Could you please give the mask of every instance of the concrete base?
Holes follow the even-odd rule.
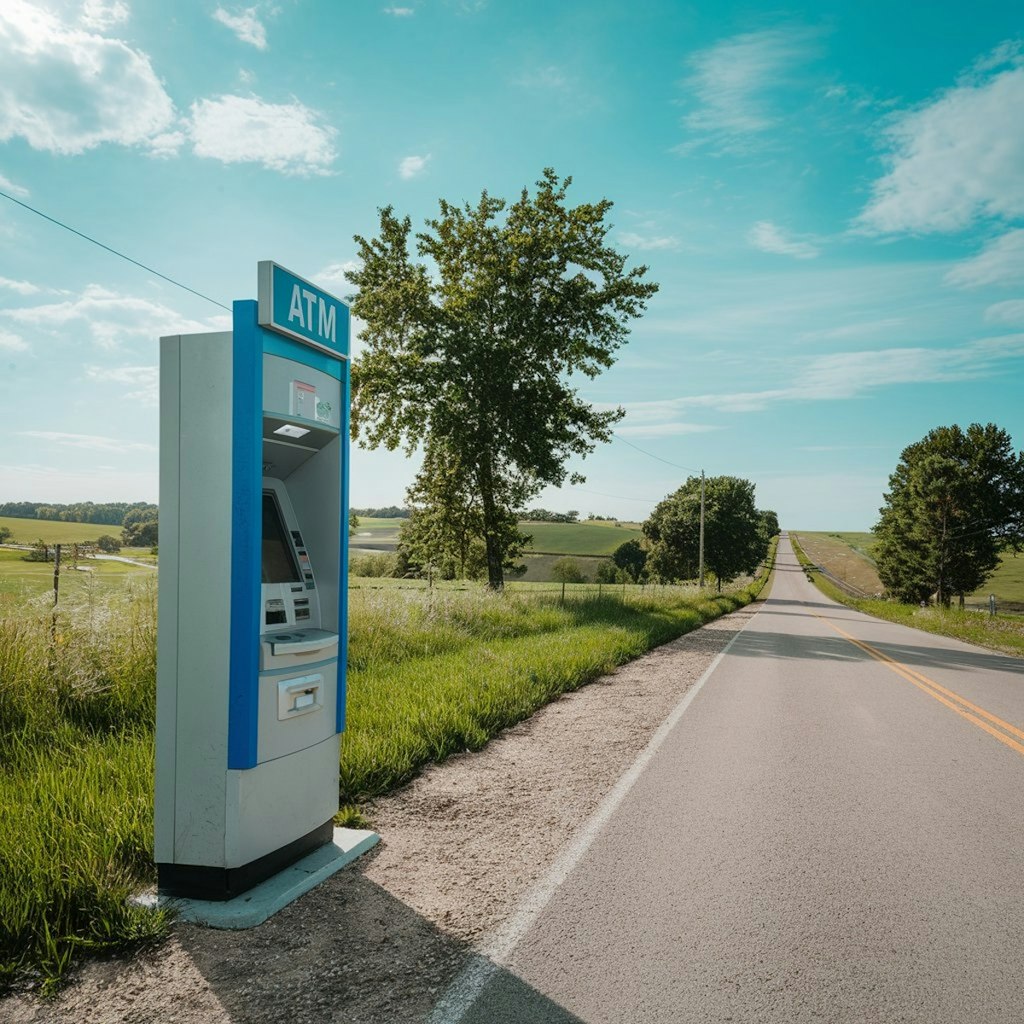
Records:
[[[379,835],[371,831],[335,828],[333,842],[325,845],[245,893],[224,902],[162,897],[152,893],[139,898],[138,902],[145,906],[166,908],[175,912],[179,920],[224,930],[242,930],[258,925],[373,847],[379,840]]]

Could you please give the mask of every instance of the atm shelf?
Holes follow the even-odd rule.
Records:
[[[299,654],[315,652],[337,644],[339,639],[338,634],[317,628],[310,628],[291,629],[285,632],[263,634],[261,641],[269,644],[275,656],[279,654]]]

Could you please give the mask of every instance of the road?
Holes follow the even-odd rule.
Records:
[[[566,875],[522,920],[521,932],[453,985],[433,1018],[437,1022],[587,1022],[929,1022],[1021,1022],[1024,1008],[1024,729],[1024,662],[867,617],[825,599],[805,578],[784,537],[771,596],[712,672]]]

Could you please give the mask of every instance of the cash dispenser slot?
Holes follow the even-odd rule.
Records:
[[[323,707],[323,693],[324,675],[319,673],[286,679],[278,684],[278,720],[283,721],[318,711]]]

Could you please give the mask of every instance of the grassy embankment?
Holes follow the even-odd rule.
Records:
[[[155,616],[151,590],[147,596],[111,596],[104,606],[63,606],[52,645],[49,610],[0,618],[0,987],[55,982],[78,953],[119,949],[164,933],[167,920],[127,904],[132,889],[152,882],[152,771],[155,680]],[[693,588],[672,588],[655,596],[588,596],[561,604],[552,595],[443,591],[428,593],[354,592],[350,620],[349,715],[341,762],[342,801],[352,804],[386,792],[409,780],[426,764],[458,751],[480,749],[488,739],[560,694],[576,688],[649,649],[754,599],[768,572],[729,593],[703,596]]]
[[[809,532],[797,531],[805,552],[817,564],[868,594],[880,593],[884,589],[878,578],[873,556],[877,539],[873,533],[861,532]],[[998,606],[1009,611],[1024,612],[1024,556],[1008,551],[1001,556],[1000,563],[988,581],[974,593],[967,596],[966,603],[968,607],[987,609],[989,594],[996,596]]]
[[[876,617],[989,648],[1024,658],[1024,619],[1016,615],[998,615],[994,618],[976,611],[930,606],[926,608],[879,599],[860,599],[852,597],[842,591],[816,570],[814,564],[802,548],[797,535],[789,533],[794,550],[809,579],[827,596],[834,600]]]

